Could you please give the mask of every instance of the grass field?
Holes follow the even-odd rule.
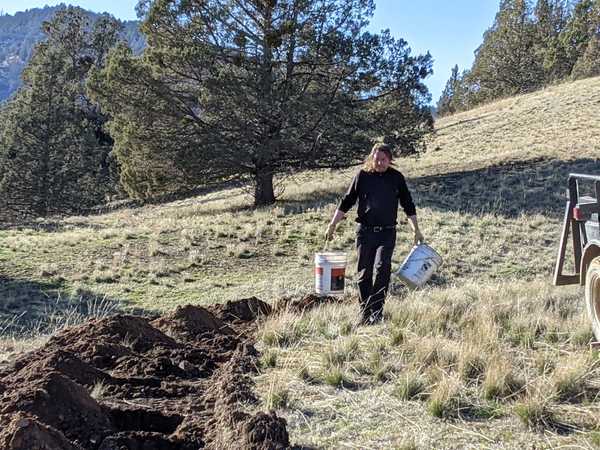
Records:
[[[444,265],[427,289],[410,293],[395,284],[386,305],[386,320],[382,326],[356,328],[356,290],[354,286],[354,226],[351,218],[343,223],[330,247],[350,252],[348,302],[299,314],[289,311],[268,320],[261,329],[259,349],[263,352],[263,368],[256,380],[266,408],[273,408],[286,417],[293,442],[325,448],[598,448],[600,444],[600,362],[588,345],[592,338],[579,287],[551,288],[551,275],[560,229],[568,172],[600,172],[600,77],[498,102],[441,120],[425,155],[396,162],[409,180],[425,237],[444,257]],[[36,344],[56,328],[94,316],[127,309],[141,313],[168,310],[185,303],[206,304],[254,295],[273,304],[285,296],[300,296],[313,290],[312,256],[323,247],[323,231],[355,169],[341,172],[324,171],[301,174],[287,180],[282,198],[275,206],[253,211],[243,189],[230,189],[170,203],[115,211],[100,215],[50,220],[31,228],[0,230],[0,362]],[[396,266],[410,250],[411,238],[407,223],[400,224],[394,262]]]

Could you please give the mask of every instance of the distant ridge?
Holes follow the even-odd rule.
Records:
[[[41,29],[42,23],[51,19],[56,12],[66,7],[65,3],[57,6],[30,9],[10,15],[4,14],[0,16],[0,102],[5,100],[18,89],[21,83],[20,76],[31,56],[36,44],[45,37]],[[141,52],[145,44],[145,38],[139,30],[139,21],[122,21],[124,29],[124,36],[135,53]],[[92,18],[98,18],[100,14],[82,9]]]

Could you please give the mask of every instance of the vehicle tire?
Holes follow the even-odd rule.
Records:
[[[591,262],[587,270],[585,288],[585,299],[587,308],[588,316],[591,322],[593,331],[597,341],[600,341],[600,257],[596,257]]]

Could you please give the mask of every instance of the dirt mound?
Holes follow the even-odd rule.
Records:
[[[187,305],[182,307],[178,307],[173,313],[155,320],[150,324],[174,338],[186,341],[200,338],[204,336],[211,337],[215,334],[236,335],[230,327],[208,310],[201,307],[191,305]]]
[[[220,448],[277,449],[289,446],[285,421],[273,413],[252,415],[246,413],[248,404],[256,403],[251,375],[257,371],[258,353],[253,345],[256,318],[271,312],[270,306],[254,297],[209,308],[185,306],[155,320],[123,315],[92,321],[56,334],[43,348],[19,358],[11,368],[0,375],[0,449],[127,450],[189,450],[201,448]]]
[[[29,417],[23,413],[17,413],[6,427],[0,434],[0,448],[4,450],[31,450],[35,449],[52,450],[84,450],[84,448],[70,441],[60,432],[41,423],[35,419]]]
[[[85,386],[89,386],[99,382],[108,382],[111,378],[108,374],[84,362],[74,354],[70,352],[62,350],[51,351],[49,354],[38,354],[31,357],[25,357],[18,360],[16,364],[19,368],[5,377],[4,383],[11,384],[18,382],[32,381],[38,379],[48,372],[53,371],[61,373],[77,383]]]
[[[225,321],[237,321],[244,322],[253,321],[261,316],[265,316],[271,314],[271,306],[255,297],[248,298],[235,301],[229,301],[223,305],[218,305],[212,308],[218,317]]]
[[[329,304],[344,303],[345,301],[343,298],[334,296],[320,296],[316,294],[308,294],[300,298],[286,297],[279,299],[275,307],[275,312],[279,312],[285,310],[297,312],[301,312],[312,309],[324,304]]]
[[[243,435],[246,437],[246,444],[247,448],[257,449],[284,449],[289,448],[289,437],[287,432],[285,420],[276,416],[273,412],[269,414],[263,413],[259,413],[245,423]]]
[[[37,418],[40,422],[63,432],[66,437],[85,445],[99,443],[101,438],[111,433],[114,429],[105,410],[90,395],[86,389],[58,372],[50,372],[41,379],[28,383],[13,383],[13,389],[3,396],[0,402],[0,414],[14,414],[18,412],[24,412]]]
[[[145,355],[135,354],[117,359],[110,373],[121,378],[137,377],[148,378],[160,378],[164,380],[172,381],[178,379],[204,378],[210,376],[216,366],[214,362],[214,357],[200,350],[192,349],[193,350],[167,351],[163,349],[157,349]]]
[[[140,317],[125,315],[118,315],[107,318],[91,321],[86,324],[66,330],[58,334],[49,341],[48,347],[69,348],[82,351],[87,350],[77,343],[88,344],[98,342],[102,344],[122,345],[138,353],[143,353],[156,347],[173,348],[180,346],[175,340],[151,325],[148,319]]]

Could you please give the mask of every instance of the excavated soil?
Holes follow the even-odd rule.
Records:
[[[285,421],[273,412],[250,414],[248,405],[256,404],[251,377],[256,371],[258,354],[252,343],[257,317],[272,313],[269,305],[255,298],[251,298],[207,308],[188,305],[153,320],[135,316],[117,315],[64,330],[50,339],[45,346],[16,360],[10,368],[0,373],[0,450],[160,450],[225,449],[277,449],[290,448]]]
[[[280,312],[286,310],[296,312],[303,312],[314,308],[323,304],[331,304],[348,302],[348,300],[342,297],[330,296],[322,296],[315,294],[308,294],[300,298],[286,297],[280,299],[275,306],[275,312]]]

